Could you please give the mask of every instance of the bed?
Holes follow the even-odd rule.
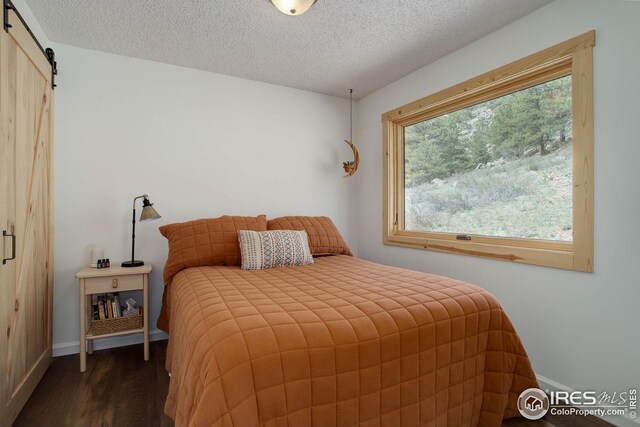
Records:
[[[512,324],[495,297],[481,288],[452,279],[385,266],[344,255],[318,257],[312,265],[246,271],[235,265],[185,267],[170,277],[165,290],[162,319],[170,333],[166,365],[171,377],[165,411],[179,426],[499,426],[503,419],[518,415],[517,399],[522,390],[538,386],[528,358]]]

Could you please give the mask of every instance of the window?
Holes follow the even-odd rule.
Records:
[[[385,152],[383,242],[388,244],[486,257],[581,271],[593,271],[593,117],[592,50],[596,34],[592,31],[445,90],[383,114],[383,139]]]

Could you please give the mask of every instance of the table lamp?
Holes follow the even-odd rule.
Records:
[[[130,261],[126,261],[121,264],[122,267],[138,267],[144,265],[144,262],[140,260],[135,260],[135,236],[136,214],[136,207],[135,209],[136,200],[143,199],[143,206],[139,222],[155,220],[161,218],[157,211],[153,208],[153,204],[148,200],[148,195],[145,194],[134,198],[133,203],[133,217],[132,222],[133,226],[132,237],[132,253]]]

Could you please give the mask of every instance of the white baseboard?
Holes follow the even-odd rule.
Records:
[[[121,336],[98,339],[94,340],[94,350],[99,350],[118,347],[126,346],[134,344],[138,344],[143,342],[143,338],[142,334],[133,334],[131,335]],[[79,341],[73,341],[73,342],[54,344],[52,349],[53,357],[62,356],[79,353]],[[149,332],[149,337],[150,341],[156,341],[168,339],[168,335],[159,329],[156,329]]]
[[[544,391],[565,391],[570,393],[576,391],[571,388],[540,375],[536,375],[539,383],[540,388]],[[616,426],[621,427],[636,427],[640,426],[640,420],[636,419],[632,419],[625,415],[623,416],[608,416],[600,417],[604,420]]]

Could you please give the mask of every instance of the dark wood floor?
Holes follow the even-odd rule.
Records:
[[[79,355],[73,355],[54,358],[51,366],[15,422],[13,427],[55,427],[76,426],[80,427],[99,426],[103,427],[112,426],[122,427],[129,426],[173,426],[174,422],[163,413],[164,401],[168,391],[169,377],[164,367],[166,340],[150,343],[150,361],[143,362],[143,344],[99,351],[87,356],[87,372],[79,373]]]
[[[168,390],[169,378],[164,368],[166,341],[151,342],[151,356],[148,362],[143,362],[143,349],[141,345],[98,351],[87,357],[87,370],[84,374],[79,372],[79,356],[75,355],[56,358],[15,422],[14,427],[32,427],[101,426],[105,427],[152,426],[169,427],[174,425],[171,419],[163,414],[164,401]],[[543,420],[529,421],[519,418],[506,421],[502,426],[515,427],[600,427],[612,425],[596,418],[571,416],[556,417],[546,416]]]
[[[515,418],[504,421],[501,427],[616,427],[605,421],[595,417],[571,416],[553,416],[548,414],[540,420],[533,421],[522,418]]]

